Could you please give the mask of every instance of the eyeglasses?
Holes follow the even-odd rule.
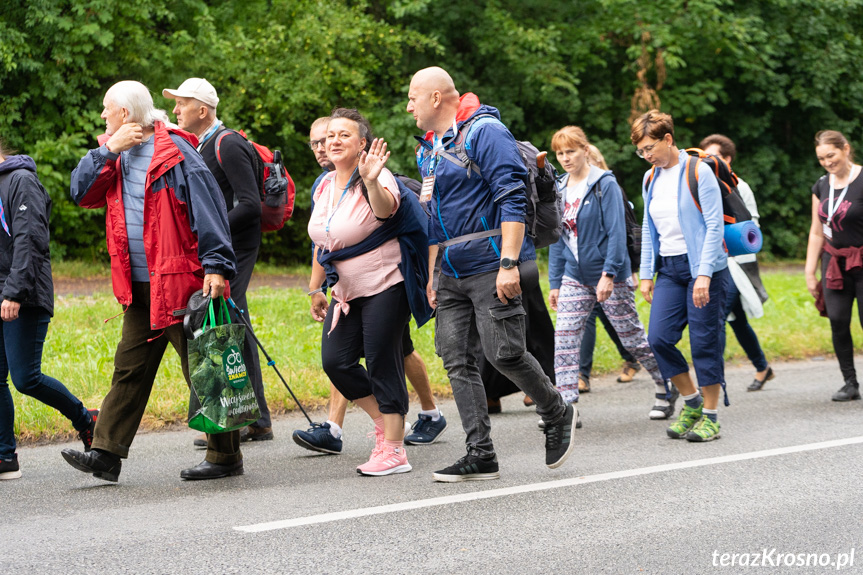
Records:
[[[319,140],[308,141],[308,146],[314,151],[315,151],[320,147],[325,145],[326,139],[327,138],[323,138]]]
[[[653,144],[640,149],[637,149],[635,153],[638,157],[643,159],[648,154],[652,154],[653,150],[656,146],[664,141],[664,138],[658,141]]]

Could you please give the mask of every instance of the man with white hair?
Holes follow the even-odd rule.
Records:
[[[167,113],[156,109],[148,89],[138,82],[122,81],[111,87],[104,97],[102,117],[106,123],[106,133],[98,138],[100,147],[87,152],[71,175],[71,197],[83,208],[107,207],[106,220],[108,252],[111,260],[113,290],[124,311],[122,335],[114,358],[115,366],[111,387],[103,402],[94,432],[92,450],[85,453],[65,448],[61,454],[71,466],[105,480],[116,482],[145,410],[161,359],[169,341],[178,353],[186,381],[190,384],[186,337],[181,324],[190,295],[199,289],[214,298],[222,295],[236,268],[224,200],[217,184],[195,148],[196,136],[167,126]],[[209,435],[205,461],[180,473],[182,479],[210,479],[243,474],[243,464],[238,431]]]
[[[239,309],[248,311],[246,294],[261,244],[261,201],[256,172],[257,159],[249,143],[238,133],[225,127],[216,115],[219,99],[215,88],[204,78],[188,78],[176,89],[163,89],[163,97],[177,100],[173,110],[180,128],[196,135],[198,139],[197,148],[218,184],[227,207],[232,243],[237,263],[237,272],[230,285],[231,296]],[[260,418],[254,423],[240,430],[240,442],[273,440],[272,423],[264,392],[258,349],[251,335],[247,334],[242,352],[260,410]],[[202,435],[194,440],[194,445],[204,448],[207,444],[206,436]],[[235,322],[242,322],[231,310]]]
[[[432,214],[429,229],[429,281],[427,293],[430,304],[437,310],[435,342],[450,380],[466,436],[467,454],[454,464],[434,473],[435,481],[456,482],[499,478],[499,468],[490,433],[487,399],[478,365],[481,354],[499,371],[533,399],[542,418],[546,437],[546,465],[553,469],[562,465],[573,449],[571,438],[577,415],[572,406],[565,403],[533,355],[526,350],[525,315],[521,293],[521,274],[537,274],[534,245],[525,232],[527,173],[514,137],[500,120],[498,109],[482,104],[472,92],[460,96],[450,75],[438,66],[417,71],[410,82],[407,109],[426,136],[418,138],[417,161],[423,180],[422,201],[429,201]],[[462,142],[469,161],[466,169],[456,151],[456,141]]]

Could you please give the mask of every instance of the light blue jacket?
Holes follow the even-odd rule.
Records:
[[[566,238],[568,231],[564,229],[558,242],[549,246],[549,279],[551,289],[559,289],[564,275],[573,278],[584,285],[596,286],[603,272],[611,273],[617,283],[630,275],[631,266],[626,246],[627,235],[622,191],[612,173],[591,165],[587,181],[587,189],[577,216],[578,244],[579,260],[575,258]],[[558,188],[562,193],[560,202],[564,204],[569,174],[565,174],[558,179]]]
[[[687,249],[691,274],[694,279],[700,275],[712,277],[713,273],[727,267],[727,252],[724,242],[724,225],[721,193],[718,182],[709,167],[703,163],[698,164],[698,188],[701,212],[693,199],[687,180],[686,161],[690,156],[682,149],[679,154],[680,167],[678,185],[678,215]],[[657,167],[648,187],[647,185],[650,169],[644,176],[642,190],[644,201],[644,214],[642,228],[642,242],[640,279],[652,279],[656,272],[656,263],[659,252],[659,237],[649,212],[649,208],[654,185],[662,169]]]

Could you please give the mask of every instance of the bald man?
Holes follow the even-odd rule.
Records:
[[[571,436],[576,419],[575,407],[565,403],[525,344],[525,325],[520,283],[522,276],[537,274],[534,245],[525,233],[527,171],[513,136],[500,120],[499,110],[482,104],[472,92],[460,96],[449,73],[436,67],[417,71],[410,84],[407,109],[426,136],[418,137],[417,162],[424,183],[420,199],[431,203],[429,234],[430,281],[427,287],[428,302],[437,310],[436,329],[437,350],[447,371],[466,435],[467,455],[449,467],[433,473],[435,481],[454,482],[499,478],[499,467],[491,437],[486,396],[478,364],[483,352],[492,365],[534,400],[545,424],[547,467],[556,468],[563,464],[573,448]],[[461,132],[467,159],[457,157],[454,139]]]

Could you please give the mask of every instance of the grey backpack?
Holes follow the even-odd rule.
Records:
[[[516,141],[521,156],[528,173],[525,190],[527,200],[526,231],[533,241],[535,248],[539,249],[555,243],[561,235],[562,207],[556,185],[556,173],[550,162],[545,161],[544,154],[540,159],[540,151],[528,141]],[[465,169],[469,179],[473,174],[482,177],[480,169],[468,156],[465,146],[469,140],[471,129],[484,123],[501,122],[491,114],[479,114],[463,123],[455,140],[455,145],[452,151],[446,151],[442,154],[443,158]],[[500,235],[500,229],[480,234],[485,236]]]

